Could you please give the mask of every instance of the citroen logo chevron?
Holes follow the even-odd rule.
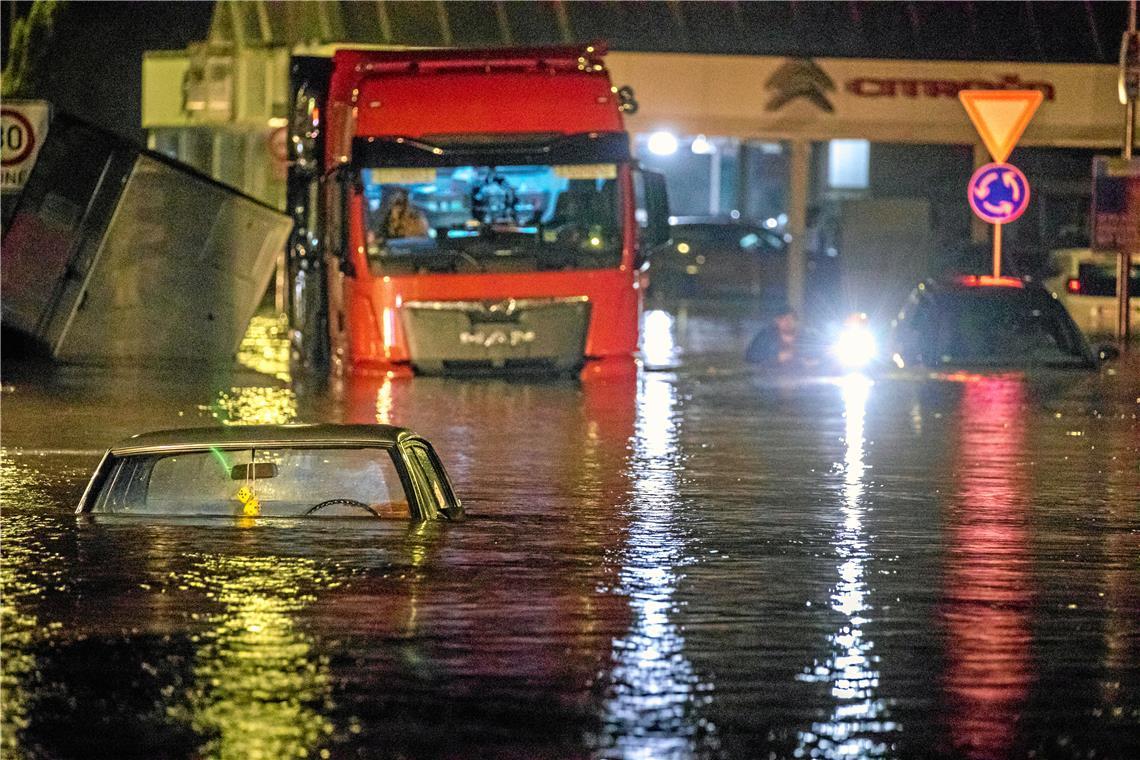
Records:
[[[800,98],[804,98],[825,112],[832,113],[835,109],[824,93],[835,90],[835,83],[812,59],[799,58],[788,60],[775,71],[765,84],[765,88],[776,90],[764,109],[768,111],[776,111],[791,101]]]

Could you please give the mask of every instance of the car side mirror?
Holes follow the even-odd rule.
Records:
[[[1101,362],[1117,360],[1120,356],[1120,351],[1115,345],[1106,343],[1107,344],[1102,344],[1097,347],[1097,353],[1098,357]]]

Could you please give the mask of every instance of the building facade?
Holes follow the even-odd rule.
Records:
[[[788,300],[801,304],[810,254],[842,256],[843,232],[862,201],[908,199],[925,204],[919,219],[877,219],[885,241],[919,239],[903,228],[924,225],[929,253],[938,267],[953,266],[964,250],[985,240],[989,230],[970,214],[965,186],[974,169],[989,159],[956,96],[961,89],[1037,89],[1044,101],[1009,160],[1027,174],[1035,195],[1027,213],[1004,231],[1010,262],[1024,272],[1045,273],[1050,249],[1087,245],[1092,156],[1119,152],[1124,116],[1116,96],[1117,68],[1109,63],[809,57],[819,39],[793,35],[744,44],[749,25],[763,26],[755,5],[768,6],[773,18],[797,3],[744,4],[745,11],[725,20],[724,49],[786,49],[791,55],[735,55],[649,50],[611,52],[607,59],[615,83],[633,87],[640,109],[626,119],[640,160],[668,176],[673,214],[749,221],[785,232],[789,241]],[[276,206],[283,207],[288,156],[286,140],[289,59],[294,55],[327,55],[338,46],[465,45],[575,42],[592,31],[586,3],[218,3],[208,38],[184,50],[148,52],[143,63],[142,121],[150,146]],[[714,16],[730,4],[678,3],[617,4],[642,6],[650,15],[644,22],[673,33],[674,46],[715,50],[715,38],[698,6]],[[873,38],[871,20],[847,17],[847,41],[830,49],[863,51],[849,40]],[[976,52],[992,59],[994,49],[971,49],[983,38],[946,19],[958,36],[957,54]],[[1090,15],[1091,47],[1109,58],[1111,44]],[[1042,4],[1053,24],[1064,23],[1074,4]],[[909,21],[912,40],[940,31],[933,14],[924,25]],[[1039,46],[1037,51],[1014,49],[1018,57],[1067,57]],[[960,3],[953,13],[995,12],[984,4]],[[635,38],[639,26],[627,17],[617,36]],[[876,49],[906,54],[884,41]],[[1022,20],[1018,35],[1039,23]],[[1036,36],[1053,40],[1046,25]],[[784,19],[794,32],[800,21]]]

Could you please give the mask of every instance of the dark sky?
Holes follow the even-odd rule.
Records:
[[[191,42],[206,39],[213,7],[213,2],[144,2],[68,2],[60,9],[54,34],[46,55],[40,92],[41,97],[53,102],[57,109],[77,115],[107,129],[140,141],[145,138],[140,125],[141,72],[143,51],[155,49],[181,49]],[[5,3],[5,47],[12,5]],[[27,4],[18,4],[17,12],[25,11]]]
[[[582,42],[606,38],[614,50],[663,50],[770,55],[977,60],[1115,62],[1128,8],[1123,1],[943,2],[793,2],[778,0],[771,2],[565,2],[570,35]],[[142,139],[140,120],[141,61],[144,50],[180,49],[207,36],[214,2],[71,2],[60,10],[56,32],[48,51],[40,95],[60,108],[127,137]],[[387,4],[397,43],[439,45],[438,8],[433,2],[412,1]],[[448,2],[455,45],[503,45],[489,2]],[[551,2],[510,2],[505,9],[516,45],[556,42],[558,25]],[[341,3],[350,40],[380,42],[375,2]],[[12,13],[26,14],[30,2],[4,0],[5,38]]]

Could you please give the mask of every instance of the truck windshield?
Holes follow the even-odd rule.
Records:
[[[500,165],[418,168],[368,168],[359,172],[363,189],[366,249],[371,270],[376,274],[423,272],[489,272],[603,268],[619,265],[622,245],[616,164],[581,165]]]

